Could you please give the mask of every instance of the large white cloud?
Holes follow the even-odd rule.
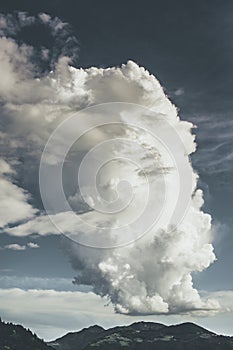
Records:
[[[157,79],[142,67],[130,61],[120,67],[79,69],[70,66],[70,58],[64,55],[59,55],[52,71],[38,75],[37,67],[32,64],[33,48],[27,45],[20,45],[5,35],[1,39],[1,64],[0,73],[3,77],[0,87],[1,115],[3,120],[2,141],[3,157],[16,172],[15,176],[25,189],[25,192],[15,185],[9,176],[3,180],[8,187],[12,203],[7,201],[3,188],[2,196],[5,200],[2,223],[6,225],[18,220],[26,221],[19,225],[5,229],[12,235],[24,236],[34,233],[43,234],[58,234],[58,229],[52,226],[42,207],[38,202],[38,176],[39,163],[42,151],[52,131],[70,116],[83,108],[106,102],[125,102],[149,108],[151,112],[147,115],[130,113],[126,110],[119,114],[124,126],[117,129],[97,129],[81,140],[81,144],[74,149],[80,159],[84,152],[90,151],[97,143],[117,137],[128,137],[139,145],[141,152],[136,152],[133,146],[127,147],[124,142],[104,150],[103,157],[111,153],[117,156],[131,157],[136,162],[144,165],[143,172],[134,165],[130,167],[119,161],[109,165],[106,175],[101,176],[101,187],[106,198],[111,199],[112,188],[118,185],[118,177],[130,181],[137,200],[128,212],[121,214],[120,219],[129,221],[133,218],[146,194],[146,184],[143,180],[142,172],[150,180],[152,197],[158,194],[158,201],[163,194],[160,186],[164,178],[166,182],[167,208],[160,226],[149,230],[149,234],[142,239],[118,249],[95,249],[81,246],[70,242],[66,244],[66,250],[70,257],[72,265],[78,272],[77,283],[92,285],[95,293],[109,298],[114,305],[116,312],[127,314],[164,314],[190,312],[208,312],[219,308],[218,301],[202,299],[192,283],[192,272],[205,270],[215,259],[212,246],[211,227],[211,217],[200,210],[203,204],[202,192],[196,188],[197,176],[192,169],[188,156],[195,151],[194,137],[191,132],[192,124],[180,120],[175,106],[169,101]],[[179,176],[173,169],[171,161],[162,150],[157,151],[149,132],[166,133],[166,125],[170,125],[185,147],[180,148],[174,143],[178,158],[185,164],[191,175],[191,191],[187,193],[189,202],[182,221],[172,231],[168,219],[178,195],[177,181]],[[118,242],[118,238],[114,236],[114,225],[118,224],[119,217],[106,215],[102,217],[94,210],[85,212],[77,218],[91,223],[92,229],[87,232],[84,225],[78,225],[70,211],[65,211],[60,208],[51,216],[70,237],[86,238],[87,242],[99,240],[106,243]],[[69,167],[65,180],[71,202],[76,200],[79,207],[80,193],[71,186],[74,176],[69,175]],[[55,36],[62,26],[61,22],[52,20],[46,14],[41,14],[39,18],[44,25],[49,25]],[[51,166],[59,161],[60,150],[58,146],[50,158]],[[140,119],[144,129],[144,133],[127,125]],[[129,225],[121,231],[123,238],[134,234]],[[41,210],[40,216],[34,217],[36,211],[29,202],[27,191],[31,193],[33,206]],[[88,122],[83,118],[80,124],[76,124],[77,131]],[[86,197],[89,206],[96,202],[91,195]],[[108,234],[99,235],[103,226],[108,227]],[[2,18],[3,35],[9,26]],[[147,213],[148,220],[154,215],[155,207]],[[49,185],[56,181],[57,174],[54,173]],[[21,14],[21,20],[28,22],[26,16]],[[67,141],[63,139],[61,145]]]

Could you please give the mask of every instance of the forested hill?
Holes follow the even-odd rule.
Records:
[[[52,348],[47,345],[44,341],[40,339],[34,334],[30,330],[26,330],[23,326],[10,323],[5,323],[0,318],[0,350],[52,350]]]

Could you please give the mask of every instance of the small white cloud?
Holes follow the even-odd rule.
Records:
[[[6,249],[18,251],[22,251],[26,250],[26,246],[25,245],[13,244],[8,244],[10,245],[5,245],[4,248]]]
[[[35,243],[31,242],[30,242],[25,245],[21,245],[17,243],[14,243],[6,245],[5,246],[0,248],[1,250],[6,249],[18,251],[23,251],[27,249],[35,249],[39,248],[39,245]]]
[[[29,242],[28,244],[27,242],[27,247],[33,249],[39,248],[39,245],[35,243],[31,242]]]

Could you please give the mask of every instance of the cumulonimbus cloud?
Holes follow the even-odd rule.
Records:
[[[39,165],[43,150],[52,132],[73,115],[84,108],[106,103],[119,103],[121,109],[115,110],[121,123],[120,127],[95,128],[87,137],[83,136],[73,151],[81,162],[86,154],[91,154],[95,147],[109,140],[115,140],[101,155],[108,157],[110,153],[114,154],[114,159],[120,156],[131,159],[130,165],[119,160],[109,163],[106,174],[99,173],[101,190],[107,201],[112,201],[112,195],[120,182],[119,179],[130,183],[137,202],[131,204],[131,210],[119,216],[125,222],[131,222],[142,202],[146,197],[146,182],[142,179],[150,179],[150,195],[160,203],[163,193],[161,189],[165,180],[167,204],[174,203],[178,195],[176,184],[179,179],[166,152],[156,150],[151,133],[166,133],[166,125],[170,125],[184,147],[179,147],[174,143],[178,158],[184,163],[189,171],[191,184],[187,207],[181,220],[172,228],[171,222],[165,217],[161,225],[150,228],[148,233],[140,240],[129,239],[127,245],[113,249],[100,249],[94,244],[81,245],[68,240],[65,245],[65,249],[77,274],[75,283],[90,285],[95,293],[102,296],[108,296],[118,313],[131,314],[165,314],[191,312],[208,312],[219,308],[218,302],[210,299],[202,299],[192,283],[192,273],[206,269],[215,259],[212,243],[211,230],[211,217],[202,211],[203,200],[201,190],[197,189],[197,175],[193,170],[189,161],[189,155],[196,150],[192,130],[193,124],[180,120],[175,106],[169,101],[157,79],[142,67],[131,60],[119,67],[78,69],[70,65],[70,56],[66,53],[58,55],[53,69],[38,76],[38,70],[32,59],[35,49],[31,46],[18,43],[14,36],[17,31],[13,25],[12,17],[1,17],[2,36],[0,40],[1,69],[0,73],[3,78],[0,83],[1,113],[3,129],[1,135],[3,160],[15,171],[3,181],[9,181],[14,196],[18,198],[19,216],[12,221],[23,221],[12,227],[7,226],[12,222],[11,216],[3,215],[2,222],[6,232],[12,235],[25,236],[33,233],[42,234],[59,234],[59,230],[52,225],[44,211],[39,195],[38,177]],[[91,195],[82,196],[82,189],[88,195],[88,181],[84,182],[83,188],[75,186],[74,179],[76,175],[72,166],[73,152],[65,163],[66,169],[64,184],[69,204],[74,208],[72,212],[59,207],[51,215],[51,219],[56,221],[56,225],[62,225],[62,231],[79,242],[84,238],[85,242],[118,243],[119,238],[114,235],[114,230],[119,223],[119,217],[110,215],[100,216],[92,207],[98,204],[98,198]],[[56,19],[51,19],[47,14],[40,14],[37,19],[21,14],[18,19],[27,26],[39,21],[51,29],[54,36],[65,26]],[[87,124],[87,130],[90,126],[84,115],[95,118],[96,109],[90,109],[82,115],[81,123],[76,123],[77,132]],[[47,160],[51,168],[58,163],[61,150],[58,146]],[[134,231],[129,229],[129,225],[121,228],[121,238],[134,237]],[[89,223],[92,228],[88,231],[77,224],[76,217]],[[148,221],[155,214],[156,205],[146,213]],[[99,114],[105,121],[110,110],[103,109]],[[116,138],[130,140],[131,147],[126,142],[114,144]],[[46,186],[52,185],[56,178],[56,171]],[[143,128],[128,126],[139,121]],[[37,55],[45,55],[45,51],[37,49]],[[94,156],[88,168],[90,172],[95,160]],[[132,145],[138,144],[138,153]],[[143,169],[138,168],[138,163],[143,164]],[[139,107],[132,109],[134,105]]]

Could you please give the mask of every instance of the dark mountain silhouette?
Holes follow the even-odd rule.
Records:
[[[89,328],[84,329],[80,332],[70,333],[48,344],[57,350],[116,350],[120,349],[139,350],[214,350],[228,350],[233,349],[233,337],[229,337],[218,335],[192,323],[185,323],[178,325],[170,326],[166,326],[162,324],[150,322],[139,322],[128,326],[119,326],[106,330],[98,326],[94,326]]]
[[[0,350],[54,350],[47,345],[44,341],[40,339],[34,334],[30,330],[26,330],[25,328],[20,325],[14,325],[16,324],[2,322],[0,318]]]
[[[107,330],[97,325],[89,327],[77,332],[69,333],[51,342],[46,343],[38,338],[35,334],[19,325],[15,325],[11,323],[5,323],[0,320],[0,350],[114,350],[123,349],[128,350],[177,350],[233,350],[233,337],[229,337],[218,335],[192,323],[187,323],[171,326],[166,326],[162,324],[150,322],[142,322],[134,323],[128,326],[118,326]]]

